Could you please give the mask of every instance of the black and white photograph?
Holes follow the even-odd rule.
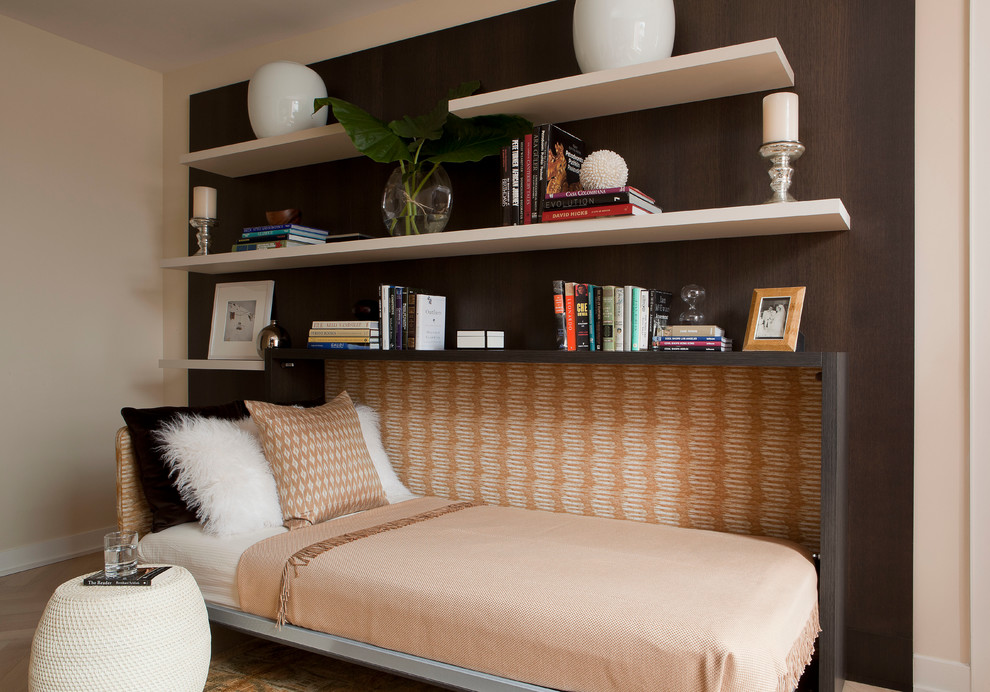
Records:
[[[209,359],[259,360],[256,345],[261,329],[269,323],[271,316],[275,281],[265,281],[222,283],[216,285],[209,348]]]
[[[759,313],[759,318],[754,336],[755,339],[780,339],[784,337],[787,314],[790,302],[790,297],[762,298]]]

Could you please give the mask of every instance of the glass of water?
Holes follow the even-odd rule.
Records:
[[[134,575],[137,570],[138,542],[138,535],[136,531],[118,531],[104,535],[105,575],[109,579]]]

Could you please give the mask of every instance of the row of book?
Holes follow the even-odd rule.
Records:
[[[514,140],[502,150],[501,163],[502,176],[500,193],[503,225],[517,225],[542,222],[546,197],[556,193],[580,190],[579,173],[585,157],[585,146],[583,141],[554,124],[544,124],[534,127],[533,133]]]
[[[380,325],[379,320],[352,320],[324,321],[318,320],[313,322],[309,331],[307,344],[309,348],[350,350],[377,350],[381,348]]]
[[[402,286],[382,284],[379,288],[379,303],[381,348],[385,350],[445,350],[445,329],[446,297],[429,294],[417,289]]]
[[[294,224],[279,224],[244,228],[241,236],[232,247],[233,252],[261,249],[315,245],[340,241],[366,239],[373,236],[357,233],[352,233],[331,235],[325,230]]]
[[[604,286],[585,283],[554,280],[553,285],[557,348],[561,350],[618,351],[636,351],[659,350],[659,339],[668,323],[673,295],[668,291],[631,286]]]

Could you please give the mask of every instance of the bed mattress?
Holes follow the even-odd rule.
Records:
[[[279,527],[221,538],[206,534],[199,523],[193,522],[171,527],[160,532],[147,534],[141,540],[139,546],[140,559],[144,562],[178,565],[187,569],[193,576],[207,602],[236,608],[241,608],[236,586],[236,575],[239,558],[250,546],[263,540],[287,531],[284,527]]]
[[[806,551],[785,541],[574,515],[460,503],[429,497],[370,510],[267,539],[246,550],[237,573],[241,610],[432,660],[550,688],[596,692],[642,689],[719,692],[768,692],[792,690],[811,655],[818,628],[817,575]]]

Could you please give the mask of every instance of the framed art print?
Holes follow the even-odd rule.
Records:
[[[762,288],[754,290],[751,303],[748,323],[743,347],[743,351],[796,351],[806,287],[802,287]]]
[[[274,280],[263,281],[224,283],[216,284],[209,350],[209,359],[260,360],[256,345],[261,330],[269,323],[273,304]]]

